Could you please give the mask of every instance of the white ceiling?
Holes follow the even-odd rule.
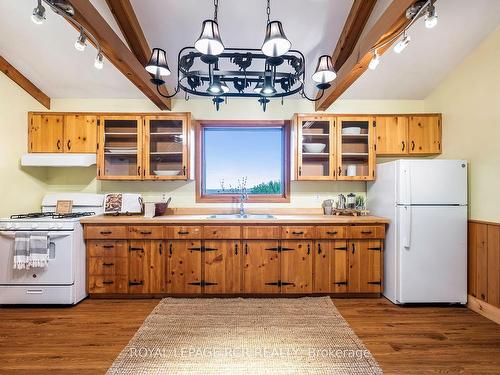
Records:
[[[439,22],[436,27],[430,30],[425,28],[423,19],[418,20],[410,29],[408,33],[411,38],[411,43],[399,56],[390,49],[381,58],[381,62],[375,71],[368,70],[340,97],[344,99],[425,99],[454,67],[460,63],[482,40],[500,24],[500,0],[438,0],[435,4]]]
[[[0,32],[4,37],[0,39],[0,53],[45,93],[54,98],[142,98],[146,97],[108,61],[101,72],[92,67],[96,51],[90,44],[82,54],[72,47],[78,34],[67,22],[49,11],[44,25],[34,25],[29,18],[37,0],[0,0]],[[438,0],[436,6],[439,16],[438,26],[431,30],[425,29],[421,20],[410,29],[412,43],[400,56],[388,51],[376,71],[367,71],[342,97],[352,99],[421,99],[426,97],[451,69],[455,66],[500,23],[500,0]],[[292,41],[292,48],[302,51],[306,57],[307,64],[308,94],[313,93],[310,77],[320,54],[333,52],[353,0],[271,0],[271,17],[282,21],[286,35]],[[135,11],[151,47],[161,47],[167,51],[170,67],[174,73],[168,82],[170,91],[175,84],[177,52],[184,46],[192,45],[200,33],[202,20],[213,17],[213,0],[131,0]],[[260,48],[264,36],[265,22],[265,0],[220,0],[219,21],[222,39],[226,47],[239,47]],[[124,39],[104,0],[90,0],[117,33]],[[374,13],[381,13],[389,0],[378,0]]]
[[[41,25],[35,25],[30,18],[33,9],[36,5],[36,0],[0,0],[0,54],[40,89],[52,98],[146,98],[143,94],[122,74],[109,62],[105,61],[104,69],[100,70],[95,69],[93,65],[96,51],[92,45],[88,45],[84,52],[78,52],[73,46],[78,34],[76,30],[65,20],[55,14],[46,7],[47,20]],[[111,15],[104,0],[92,1],[98,9],[107,9]]]

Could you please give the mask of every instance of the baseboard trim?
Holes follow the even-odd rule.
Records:
[[[492,305],[475,297],[471,295],[468,295],[467,307],[473,311],[493,321],[498,324],[500,324],[500,308]]]

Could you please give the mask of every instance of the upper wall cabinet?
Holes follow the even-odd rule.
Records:
[[[188,170],[188,162],[189,158],[188,149],[188,125],[190,121],[189,113],[179,115],[169,115],[145,116],[144,140],[144,165],[145,171],[144,178],[150,180],[185,180]]]
[[[416,116],[377,116],[375,130],[375,146],[377,156],[431,155],[441,153],[441,115],[437,114],[424,114]]]
[[[149,115],[141,116],[130,115],[118,116],[101,116],[99,134],[98,173],[98,179],[119,180],[184,180],[188,178],[189,165],[188,138],[190,122],[189,114],[182,114]]]
[[[337,117],[337,180],[373,180],[375,177],[375,159],[373,133],[374,117],[368,116],[360,117]]]
[[[335,176],[335,151],[336,143],[335,118],[326,116],[308,116],[296,115],[295,122],[297,126],[297,136],[298,140],[297,153],[297,180],[332,180]]]
[[[30,113],[29,117],[28,148],[29,152],[38,153],[95,153],[97,144],[97,117],[93,115],[82,115],[44,114]]]
[[[100,139],[98,157],[98,179],[125,180],[141,180],[143,175],[142,164],[142,137],[143,121],[141,116],[132,116],[101,116],[100,120],[99,139]]]

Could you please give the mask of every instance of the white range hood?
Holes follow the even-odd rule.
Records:
[[[67,153],[29,153],[23,155],[21,158],[21,165],[25,166],[68,167],[88,167],[96,164],[96,154],[78,153],[73,154]]]

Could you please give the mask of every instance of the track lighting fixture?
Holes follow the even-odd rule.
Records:
[[[99,42],[89,30],[88,30],[74,18],[75,11],[69,0],[37,0],[37,5],[33,10],[31,17],[32,21],[36,24],[41,24],[46,18],[46,11],[43,5],[45,5],[55,13],[65,19],[79,30],[79,35],[74,45],[75,49],[79,51],[85,51],[87,39],[90,38],[92,44],[96,47],[97,53],[94,63],[95,69],[103,69],[104,59],[101,47]]]
[[[430,29],[435,27],[437,25],[438,19],[437,14],[435,8],[435,7],[432,3],[427,6],[427,11],[425,17],[425,24],[426,28]]]
[[[32,21],[36,24],[42,24],[46,18],[45,12],[45,8],[43,6],[41,2],[41,0],[38,0],[37,6],[34,8],[31,17]]]
[[[380,56],[377,51],[378,50],[374,50],[373,53],[372,58],[368,66],[370,70],[375,70],[379,64],[380,62]]]
[[[87,37],[86,36],[83,30],[84,29],[80,29],[80,33],[78,38],[75,43],[74,46],[76,50],[81,52],[85,50]]]
[[[409,44],[411,40],[411,38],[406,33],[403,33],[403,37],[394,47],[394,52],[400,54]]]

